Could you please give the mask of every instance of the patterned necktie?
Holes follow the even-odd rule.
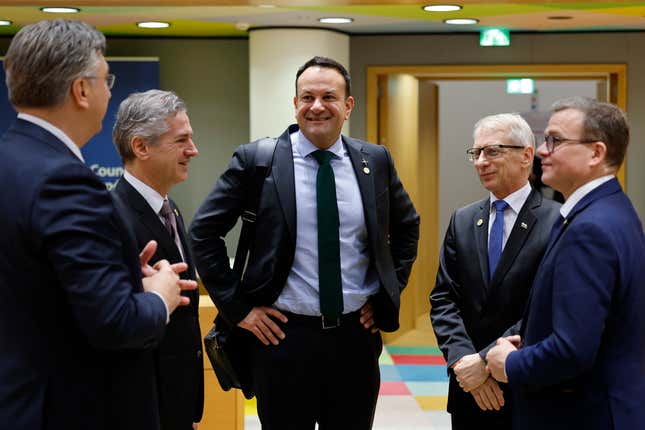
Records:
[[[496,216],[490,231],[488,253],[489,251],[489,279],[492,279],[497,265],[501,257],[503,245],[504,210],[510,205],[503,200],[498,200],[492,203],[496,212]]]
[[[319,164],[316,183],[318,237],[318,260],[320,307],[322,315],[332,323],[337,322],[343,310],[342,284],[341,279],[339,231],[339,220],[334,173],[330,163],[333,154],[327,151],[317,150],[312,154]]]
[[[170,236],[174,241],[176,234],[176,219],[171,207],[170,206],[168,199],[164,199],[164,201],[161,210],[159,212],[164,221],[165,226]]]

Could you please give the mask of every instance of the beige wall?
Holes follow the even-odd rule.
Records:
[[[512,45],[506,48],[483,48],[478,45],[479,36],[475,34],[447,35],[352,36],[350,49],[354,94],[358,101],[356,109],[352,117],[351,132],[356,137],[366,136],[365,111],[365,78],[368,65],[455,65],[478,64],[555,64],[578,63],[627,63],[628,82],[627,109],[631,122],[632,140],[628,151],[627,178],[627,191],[641,217],[645,217],[645,170],[641,166],[645,161],[645,120],[645,58],[642,54],[645,50],[645,33],[623,33],[523,34],[512,34]]]

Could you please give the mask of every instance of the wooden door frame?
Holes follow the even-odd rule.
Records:
[[[420,79],[445,80],[449,79],[462,80],[483,80],[517,78],[517,77],[539,79],[595,79],[607,81],[608,100],[614,103],[626,112],[627,100],[627,64],[519,64],[517,65],[469,65],[461,66],[457,65],[425,66],[368,66],[367,70],[366,93],[366,119],[367,141],[378,142],[378,101],[379,94],[378,81],[380,77],[398,74],[408,74]],[[625,190],[625,161],[617,174],[619,180]]]

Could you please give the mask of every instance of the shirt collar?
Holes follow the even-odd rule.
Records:
[[[310,142],[302,132],[299,130],[291,135],[292,142],[294,142],[296,149],[300,155],[304,159],[312,153],[320,149]],[[326,150],[333,153],[336,158],[342,158],[343,155],[342,138],[340,134],[335,143]]]
[[[32,123],[48,131],[60,140],[83,164],[85,161],[79,148],[62,130],[45,120],[36,116],[20,112],[17,116],[18,118]]]
[[[524,186],[512,193],[507,196],[503,199],[515,213],[519,213],[519,212],[531,193],[532,189],[528,181]],[[489,197],[491,210],[495,210],[492,205],[496,200],[500,200],[491,192]]]
[[[166,197],[162,196],[155,190],[145,183],[140,180],[134,176],[126,169],[123,175],[124,179],[134,188],[139,192],[156,214],[160,214],[159,213],[162,207],[164,201]]]
[[[566,218],[579,201],[583,199],[590,192],[604,183],[614,178],[613,174],[607,175],[591,180],[574,191],[561,207],[560,212],[563,217]]]

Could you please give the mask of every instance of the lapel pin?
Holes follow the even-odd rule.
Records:
[[[482,220],[481,218],[477,220],[476,225],[478,226],[482,226],[483,224],[483,218]]]
[[[568,219],[565,218],[563,222],[563,224],[565,227],[568,223]]]
[[[177,209],[175,208],[174,207],[174,212],[176,217],[179,217],[179,214]]]
[[[370,173],[370,169],[369,169],[367,161],[363,158],[362,157],[361,162],[363,166],[363,170],[364,174],[369,175]]]
[[[520,225],[522,229],[527,229],[528,227],[528,225],[524,222],[523,221]]]

